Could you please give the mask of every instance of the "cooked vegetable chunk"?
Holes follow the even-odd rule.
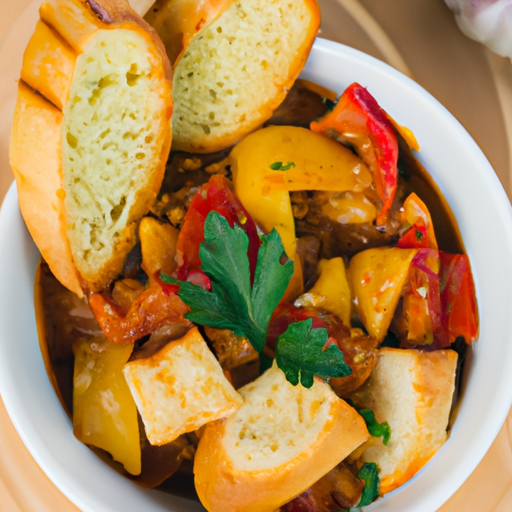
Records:
[[[264,231],[269,232],[275,227],[281,236],[288,257],[293,260],[295,253],[295,228],[289,192],[303,190],[362,191],[371,185],[371,177],[368,169],[364,163],[348,149],[329,139],[304,128],[288,126],[272,126],[253,133],[247,137],[234,148],[230,156],[234,178],[235,192],[256,222],[261,226]]]
[[[295,301],[295,305],[300,306],[310,306],[322,308],[337,315],[342,321],[345,326],[350,327],[351,305],[351,294],[347,279],[345,267],[342,257],[327,260],[323,259],[319,261],[318,268],[319,275],[317,280],[311,289],[306,293],[301,296]]]
[[[370,249],[354,255],[349,266],[349,279],[356,309],[370,335],[380,341],[384,339],[392,319],[404,286],[412,259],[417,251],[413,249],[403,249],[391,247]]]
[[[123,345],[111,343],[105,338],[98,337],[94,338],[82,338],[76,341],[73,347],[75,358],[73,404],[73,423],[75,436],[84,443],[104,449],[111,454],[114,459],[122,463],[129,474],[138,475],[141,471],[141,453],[137,411],[136,406],[125,380],[122,370],[133,350],[133,345]]]

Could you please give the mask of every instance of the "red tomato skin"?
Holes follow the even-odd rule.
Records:
[[[177,242],[177,258],[181,261],[175,273],[176,278],[183,281],[189,280],[208,289],[210,285],[208,277],[202,272],[199,251],[200,244],[204,242],[204,227],[205,219],[211,211],[216,211],[226,218],[232,228],[235,223],[244,229],[249,239],[249,247],[248,254],[251,272],[253,278],[257,260],[257,255],[260,243],[255,223],[245,208],[232,191],[226,178],[220,175],[213,175],[207,183],[201,187],[191,203],[184,220]]]

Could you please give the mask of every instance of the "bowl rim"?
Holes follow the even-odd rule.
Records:
[[[355,81],[369,88],[383,108],[402,124],[411,128],[425,149],[415,156],[431,173],[454,211],[475,273],[475,281],[481,319],[499,319],[499,327],[483,323],[480,336],[498,336],[512,341],[512,303],[512,286],[507,288],[506,283],[512,283],[512,271],[502,266],[512,254],[512,210],[508,199],[494,171],[478,146],[458,121],[436,100],[418,84],[383,62],[348,46],[318,38],[301,76],[338,92]],[[14,267],[35,269],[39,256],[23,224],[17,203],[17,195],[14,183],[4,200],[0,214],[0,247],[11,249],[1,254],[0,281],[5,284],[0,294],[0,311],[15,311],[0,323],[0,392],[9,415],[22,440],[38,464],[65,496],[84,512],[139,510],[141,506],[153,512],[165,511],[183,512],[204,510],[199,505],[173,496],[169,509],[169,495],[137,487],[102,462],[96,469],[98,459],[90,450],[69,435],[71,425],[49,382],[39,350],[32,303],[30,307],[31,317],[27,320],[27,297],[33,298],[34,273],[11,271]],[[489,383],[474,381],[482,376],[490,377],[484,366],[497,362],[504,367],[512,365],[512,348],[504,350],[493,358],[481,348],[481,341],[475,345],[464,383],[464,391],[489,411],[469,427],[465,422],[471,417],[469,403],[463,399],[449,440],[419,474],[406,484],[365,509],[377,512],[406,509],[410,512],[434,512],[458,489],[482,459],[498,433],[512,403],[512,372],[494,372]],[[430,119],[441,123],[439,132],[455,137],[456,144],[444,144],[440,134],[431,134],[417,113],[418,107]],[[438,165],[439,158],[431,154],[434,145],[447,167],[467,164],[469,176],[458,171],[445,174]],[[483,264],[479,243],[494,250],[492,270]],[[500,285],[500,304],[487,305],[488,287]],[[479,215],[488,215],[485,209],[496,214],[492,227],[479,225]],[[480,387],[497,389],[490,398],[479,397]],[[23,351],[8,341],[14,337],[22,337]],[[349,67],[352,73],[345,77],[336,65]],[[397,105],[394,91],[405,91]],[[122,493],[123,503],[121,507],[115,493]],[[98,491],[93,494],[87,491],[92,487]],[[75,455],[79,455],[81,463],[77,464]],[[464,195],[458,188],[464,184]],[[94,471],[86,471],[91,463]],[[473,205],[469,212],[466,203]]]

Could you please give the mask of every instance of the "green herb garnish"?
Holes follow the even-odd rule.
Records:
[[[370,462],[363,465],[357,476],[365,482],[361,499],[358,505],[358,508],[371,504],[379,495],[380,480],[378,474],[378,469],[376,463]]]
[[[375,415],[373,411],[369,409],[363,409],[358,411],[365,421],[369,432],[372,436],[377,437],[383,437],[383,444],[387,445],[390,439],[391,435],[391,428],[387,421],[380,423],[377,422]]]
[[[185,317],[196,324],[230,330],[235,334],[248,339],[260,356],[260,365],[262,370],[271,366],[271,359],[263,353],[266,341],[268,326],[271,316],[285,292],[294,269],[292,261],[280,262],[286,254],[280,237],[275,229],[268,235],[262,236],[252,286],[248,256],[249,240],[244,230],[236,224],[232,228],[224,217],[217,212],[211,211],[205,220],[204,233],[205,242],[200,244],[199,253],[202,271],[210,278],[211,286],[210,292],[198,285],[161,274],[162,282],[179,285],[178,296],[191,308]],[[315,374],[323,378],[348,376],[351,372],[350,367],[344,363],[343,354],[335,344],[327,346],[328,338],[327,329],[312,329],[312,318],[301,322],[292,323],[276,342],[276,362],[293,386],[300,383],[308,388],[312,386]]]
[[[283,164],[283,162],[275,162],[270,165],[270,168],[275,171],[286,171],[292,168],[292,167],[296,167],[295,163],[290,161],[286,164]]]
[[[258,253],[253,285],[251,288],[251,280],[249,262],[247,254],[249,241],[245,232],[238,224],[231,228],[227,220],[217,212],[213,211],[207,215],[204,226],[205,242],[200,245],[199,254],[202,264],[201,268],[211,281],[211,291],[206,290],[200,286],[162,274],[162,279],[166,284],[180,284],[178,295],[190,308],[190,312],[186,314],[186,318],[197,324],[223,329],[229,329],[239,336],[247,338],[258,352],[262,352],[265,345],[268,324],[272,314],[283,295],[293,272],[293,262],[289,260],[283,264],[279,263],[285,253],[281,239],[276,230],[263,237]]]
[[[285,374],[287,379],[291,384],[296,385],[300,382],[304,387],[309,388],[313,385],[315,375],[325,379],[329,377],[344,377],[351,374],[351,368],[344,362],[343,353],[335,344],[330,344],[326,347],[329,338],[327,329],[323,328],[312,329],[312,317],[303,321],[290,324],[287,329],[278,339],[276,343],[276,361],[279,367]]]

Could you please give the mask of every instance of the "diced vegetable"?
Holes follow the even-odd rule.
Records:
[[[191,203],[184,220],[177,243],[177,259],[179,263],[176,276],[180,280],[187,280],[208,288],[209,284],[204,278],[204,274],[201,269],[201,261],[199,255],[200,242],[204,242],[204,226],[207,215],[212,211],[216,211],[226,219],[232,228],[237,223],[246,233],[249,240],[248,254],[252,279],[255,271],[258,250],[260,243],[254,221],[240,201],[232,192],[226,179],[219,175],[215,175],[210,178],[209,182],[201,187]]]
[[[428,248],[437,250],[438,246],[430,213],[422,200],[414,193],[411,193],[406,199],[403,206],[403,211],[401,215],[402,222],[406,230],[398,242],[396,247],[407,248]]]
[[[447,316],[446,323],[450,344],[460,335],[464,338],[467,344],[470,344],[478,338],[478,314],[475,291],[475,287],[469,261],[468,255],[451,255],[440,252],[441,268],[440,280],[441,284],[441,302],[444,314]]]
[[[141,454],[137,410],[136,406],[122,372],[123,367],[132,353],[133,345],[111,343],[106,338],[82,338],[76,341],[73,347],[75,358],[73,404],[73,420],[74,434],[81,442],[101,448],[110,453],[114,459],[122,463],[129,474],[138,475],[141,471]]]
[[[382,202],[382,206],[376,221],[380,225],[384,223],[390,209],[397,187],[398,172],[397,168],[398,156],[398,143],[394,128],[387,115],[368,91],[357,83],[352,83],[340,97],[333,110],[329,112],[317,122],[311,123],[311,130],[335,138],[342,142],[347,142],[354,146],[358,154],[365,162],[373,173],[377,192]]]
[[[146,217],[142,219],[139,228],[139,234],[141,246],[142,258],[142,262],[141,266],[148,276],[151,281],[162,272],[172,274],[176,268],[176,262],[175,257],[179,230],[170,224],[163,223],[151,217]]]
[[[402,249],[394,247],[385,247],[365,250],[357,254],[351,259],[348,272],[349,279],[356,309],[368,333],[379,341],[383,340],[390,325],[408,275],[409,268],[417,250],[413,249]]]
[[[351,295],[346,274],[345,266],[342,257],[327,259],[319,260],[318,267],[319,276],[312,288],[306,293],[299,297],[295,303],[298,306],[310,306],[322,308],[337,315],[342,321],[345,326],[350,327],[351,305]]]
[[[230,156],[235,188],[235,192],[249,212],[264,231],[269,232],[275,227],[281,236],[287,255],[293,260],[295,252],[295,229],[289,191],[312,190],[348,191],[362,191],[371,185],[371,177],[365,164],[349,150],[338,144],[307,129],[288,126],[272,126],[253,133],[247,137],[234,148]]]
[[[182,319],[188,308],[175,293],[164,289],[157,283],[140,294],[132,304],[128,312],[124,314],[121,308],[115,304],[107,291],[91,294],[89,298],[89,305],[104,334],[110,341],[118,343],[132,343],[153,331],[163,323]]]

